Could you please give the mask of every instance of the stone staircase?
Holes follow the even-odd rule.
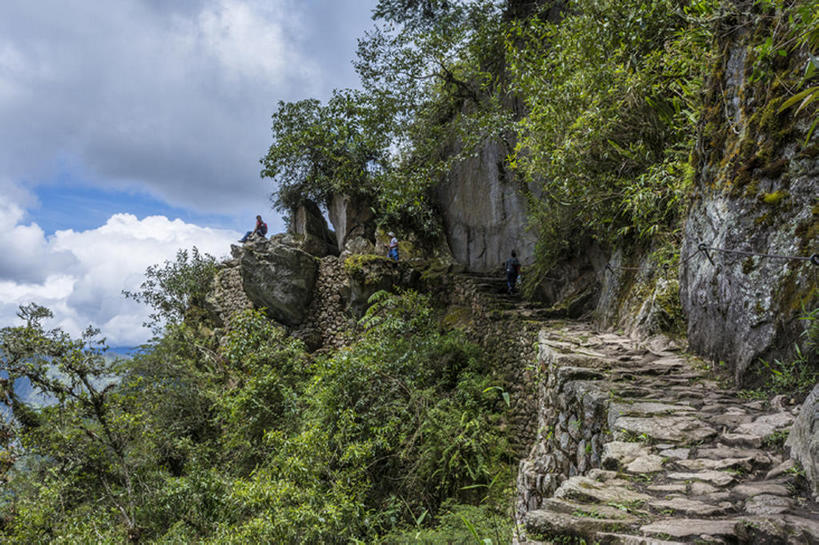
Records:
[[[460,299],[471,299],[473,311],[511,337],[518,330],[520,347],[536,345],[536,356],[521,351],[509,361],[517,362],[518,371],[511,371],[512,409],[519,421],[513,429],[527,430],[518,475],[515,511],[516,545],[559,544],[563,545],[736,544],[819,544],[819,505],[812,500],[799,469],[784,452],[783,443],[799,409],[782,396],[766,401],[742,399],[736,391],[721,384],[710,365],[678,349],[673,342],[658,337],[644,344],[618,334],[598,332],[592,324],[565,320],[560,310],[544,308],[507,293],[503,275],[462,274],[456,284],[469,285]]]
[[[500,273],[493,275],[482,273],[462,273],[459,277],[472,283],[481,293],[482,297],[496,312],[499,318],[517,318],[527,320],[546,320],[565,317],[565,311],[545,307],[538,303],[524,300],[517,291],[510,295],[507,291],[507,286],[504,274]]]
[[[668,345],[648,349],[621,335],[596,332],[589,324],[544,322],[538,340],[537,375],[538,434],[528,456],[521,462],[517,488],[517,544],[553,543],[618,544],[628,545],[687,543],[819,543],[819,507],[803,488],[798,468],[786,457],[782,444],[797,411],[780,397],[768,402],[746,400],[719,384],[707,364]]]

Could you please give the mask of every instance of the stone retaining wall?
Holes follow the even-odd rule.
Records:
[[[485,348],[494,360],[498,372],[508,385],[510,397],[510,441],[516,455],[522,457],[527,454],[537,433],[535,375],[534,365],[538,332],[542,326],[542,322],[526,319],[525,315],[498,310],[496,303],[479,287],[477,282],[465,276],[447,277],[444,289],[445,297],[441,298],[450,306],[450,313],[462,309],[468,318],[462,324],[469,340]]]
[[[586,473],[589,469],[600,467],[603,445],[609,437],[607,423],[611,384],[603,380],[602,372],[588,366],[593,358],[580,353],[563,355],[553,348],[561,342],[551,340],[542,332],[540,336],[537,357],[537,407],[535,411],[537,418],[537,435],[528,457],[521,461],[518,478],[518,512],[523,513],[540,508],[544,499],[550,497],[565,479]]]
[[[218,323],[226,326],[234,313],[253,308],[253,304],[245,293],[239,262],[236,258],[223,262],[214,279],[212,291],[206,298],[211,311],[217,318]]]
[[[351,339],[351,331],[356,323],[346,310],[350,292],[349,280],[343,266],[343,262],[339,258],[331,256],[321,259],[319,266],[317,279],[311,303],[307,313],[306,326],[297,332],[309,345],[324,347],[339,348],[348,344]]]

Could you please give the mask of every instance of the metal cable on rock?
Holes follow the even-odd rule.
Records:
[[[778,259],[800,261],[809,261],[814,265],[819,266],[819,254],[813,254],[810,256],[793,256],[753,252],[742,250],[734,250],[710,246],[708,246],[704,243],[700,243],[698,247],[701,250],[708,256],[708,250],[712,251],[730,254],[752,257],[758,257],[772,259]]]
[[[715,265],[710,252],[716,252],[728,254],[771,259],[777,259],[799,261],[806,261],[815,266],[819,266],[819,254],[815,253],[809,256],[794,256],[746,251],[747,250],[735,250],[706,245],[703,241],[697,245],[697,249],[684,258],[680,260],[679,266],[683,265],[700,253],[704,255],[713,266]],[[622,271],[638,271],[642,268],[636,267],[624,267],[620,266],[614,267],[608,262],[605,267],[605,271],[615,274],[615,268]],[[667,274],[669,267],[667,263],[662,266]]]

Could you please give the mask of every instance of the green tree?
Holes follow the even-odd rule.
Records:
[[[348,194],[365,199],[372,196],[378,176],[387,166],[386,158],[388,145],[378,127],[381,116],[368,105],[358,91],[335,91],[326,105],[310,98],[292,103],[280,102],[272,123],[273,141],[266,155],[261,161],[263,167],[261,175],[272,179],[276,187],[274,200],[278,209],[286,213],[306,197],[324,205],[333,194]]]
[[[204,318],[205,298],[211,287],[211,282],[217,270],[216,259],[208,254],[203,254],[194,246],[190,251],[183,249],[178,250],[175,261],[166,261],[161,265],[152,265],[147,268],[144,280],[137,291],[124,290],[123,295],[127,298],[148,305],[152,310],[149,321],[144,325],[152,328],[155,334],[161,332],[163,327],[168,324],[179,324],[184,318],[200,319]]]
[[[263,161],[262,176],[272,178],[276,187],[273,199],[284,212],[306,197],[323,204],[334,193],[347,193],[371,203],[380,224],[399,225],[418,234],[433,237],[440,233],[440,220],[434,206],[432,188],[446,179],[454,164],[475,155],[486,141],[510,139],[513,114],[505,84],[504,36],[512,4],[480,0],[464,2],[398,0],[381,1],[373,14],[379,25],[360,40],[355,65],[362,82],[363,91],[336,91],[326,106],[313,99],[281,104],[273,117],[273,143]]]
[[[420,233],[436,234],[440,230],[432,193],[435,186],[446,181],[455,164],[475,156],[487,141],[504,141],[511,136],[511,122],[515,115],[505,83],[504,37],[507,21],[508,3],[477,0],[465,2],[419,2],[398,0],[380,2],[374,14],[384,22],[360,40],[355,64],[367,96],[382,111],[390,112],[389,139],[392,144],[391,171],[381,182],[378,202],[379,210],[394,223],[402,223]]]
[[[119,362],[103,356],[107,348],[97,329],[88,328],[78,340],[57,329],[45,330],[43,321],[53,316],[47,308],[32,304],[20,308],[19,316],[26,325],[0,329],[0,368],[6,375],[0,396],[10,411],[11,420],[7,425],[15,431],[3,447],[14,450],[17,458],[24,456],[35,466],[32,471],[41,482],[34,485],[31,493],[17,495],[16,486],[34,475],[18,475],[11,480],[10,502],[4,506],[4,519],[13,513],[9,527],[17,542],[32,543],[48,540],[77,524],[75,508],[90,497],[95,497],[119,518],[124,535],[133,541],[138,541],[136,468],[128,456],[130,439],[138,432],[134,422],[121,411],[121,401],[115,392]],[[16,390],[25,378],[44,405],[19,398]]]

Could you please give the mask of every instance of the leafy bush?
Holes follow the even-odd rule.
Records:
[[[718,4],[714,0],[680,4],[671,0],[577,1],[559,22],[528,20],[517,25],[509,40],[508,51],[517,92],[524,98],[530,111],[519,125],[519,140],[511,164],[542,187],[542,196],[531,199],[531,222],[538,233],[538,275],[546,275],[549,267],[576,247],[594,239],[609,243],[625,240],[640,242],[672,234],[676,230],[686,189],[692,178],[688,158],[696,130],[700,90],[711,44],[709,17]]]
[[[427,298],[411,291],[399,297],[380,292],[373,296],[373,304],[361,322],[366,331],[359,343],[323,363],[311,394],[320,426],[329,431],[330,448],[339,453],[338,467],[351,469],[363,468],[362,476],[369,484],[366,501],[377,513],[393,513],[382,523],[388,527],[400,521],[410,523],[426,512],[433,518],[444,500],[453,499],[463,502],[476,502],[482,497],[476,485],[488,485],[509,461],[507,440],[499,429],[505,406],[494,388],[501,383],[492,377],[476,346],[469,344],[457,333],[439,331]]]
[[[0,536],[4,543],[195,542],[218,544],[264,542],[325,544],[378,540],[381,535],[411,527],[428,531],[441,523],[445,529],[458,525],[454,514],[470,511],[470,523],[479,528],[492,517],[493,530],[504,534],[500,505],[508,505],[508,498],[496,491],[510,484],[512,467],[502,426],[505,408],[501,381],[495,379],[478,349],[459,334],[440,330],[428,298],[411,292],[400,295],[378,293],[362,322],[362,336],[352,347],[311,360],[301,344],[257,310],[236,315],[219,340],[189,320],[165,326],[164,334],[132,359],[119,362],[106,361],[92,330],[85,339],[74,340],[58,330],[48,331],[41,325],[49,311],[35,306],[22,310],[28,325],[0,330],[0,360],[10,379],[2,383],[4,398],[14,415],[4,447],[10,458],[3,477],[7,480],[0,503]],[[22,376],[52,398],[53,404],[38,408],[18,398],[10,386]],[[474,512],[460,504],[479,505]]]

